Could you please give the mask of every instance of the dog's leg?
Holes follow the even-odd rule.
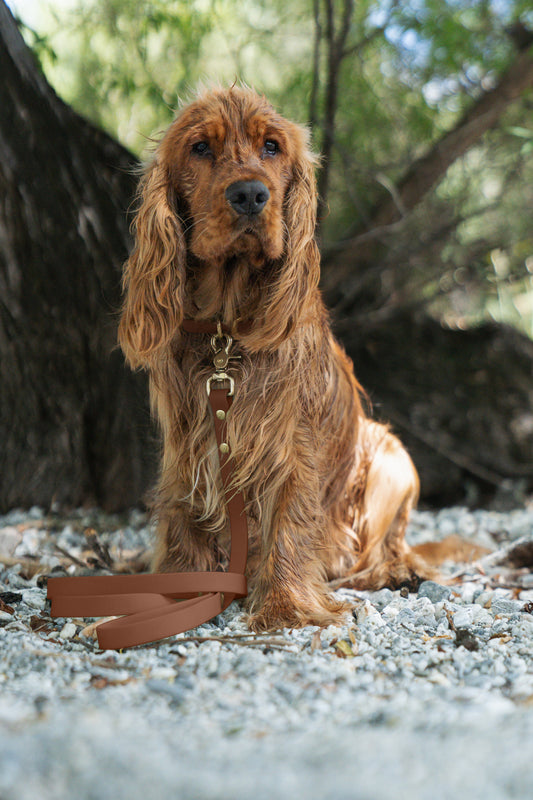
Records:
[[[156,542],[152,559],[152,572],[174,572],[207,571],[215,569],[216,565],[216,560],[213,534],[190,522],[188,515],[184,514],[182,510],[178,509],[159,509],[156,535]]]
[[[157,524],[155,549],[152,559],[152,571],[157,572],[211,571],[217,567],[219,559],[217,543],[226,528],[225,507],[220,479],[214,434],[209,428],[210,439],[205,447],[212,455],[206,460],[202,469],[194,462],[186,448],[181,447],[182,442],[176,443],[173,437],[181,435],[178,421],[173,419],[169,411],[166,416],[167,424],[164,430],[164,442],[161,472],[152,503],[152,515]],[[207,425],[212,426],[209,419]]]
[[[153,572],[210,571],[217,566],[215,541],[216,535],[206,522],[197,522],[202,513],[187,501],[187,491],[176,478],[175,470],[167,469],[162,473],[152,505],[152,514],[157,523],[155,548],[152,559],[152,568]]]
[[[402,585],[416,587],[421,580],[438,578],[438,573],[410,548],[404,539],[410,512],[418,500],[419,482],[417,472],[407,452],[396,437],[384,426],[369,420],[362,420],[359,440],[360,452],[358,456],[359,468],[367,472],[359,513],[356,517],[356,534],[359,546],[356,563],[349,571],[347,579],[332,582],[335,587],[342,585],[362,589],[377,589],[383,587],[397,588]]]
[[[325,626],[339,623],[349,606],[335,599],[328,589],[325,579],[325,572],[320,543],[323,533],[320,528],[320,511],[317,506],[319,494],[313,492],[313,481],[310,486],[305,480],[306,469],[302,464],[302,469],[294,472],[275,495],[263,507],[262,534],[260,553],[253,563],[254,569],[253,574],[249,574],[249,594],[245,605],[249,613],[248,623],[251,629],[257,631],[309,625]]]

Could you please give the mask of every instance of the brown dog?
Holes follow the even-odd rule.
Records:
[[[154,504],[158,525],[158,542],[153,567],[156,572],[212,570],[227,563],[228,529],[216,447],[206,394],[206,381],[213,369],[209,357],[209,337],[183,330],[183,319],[219,320],[234,333],[234,353],[240,357],[229,365],[235,384],[235,399],[227,421],[228,439],[234,464],[233,487],[244,494],[249,527],[248,594],[249,624],[254,630],[336,622],[346,606],[329,593],[327,582],[338,578],[346,586],[375,589],[434,576],[432,568],[405,543],[405,526],[418,494],[418,475],[405,449],[386,427],[365,417],[351,362],[332,335],[319,289],[319,254],[314,237],[316,216],[315,159],[308,149],[308,131],[278,115],[266,100],[247,88],[207,91],[181,112],[163,137],[140,183],[140,203],[135,222],[136,244],[124,270],[125,301],[120,327],[120,342],[131,366],[149,369],[152,406],[162,428],[163,448],[161,472]]]

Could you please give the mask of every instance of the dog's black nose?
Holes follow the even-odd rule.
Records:
[[[256,180],[254,181],[239,181],[232,184],[226,189],[225,196],[232,208],[240,215],[253,216],[260,214],[264,208],[270,196],[269,189],[261,182]]]

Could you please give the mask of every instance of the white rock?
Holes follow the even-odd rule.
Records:
[[[152,668],[150,676],[151,678],[161,680],[175,680],[177,674],[176,670],[169,667],[160,666]]]
[[[385,621],[375,607],[366,599],[364,603],[356,607],[357,623],[359,625],[372,625],[380,627],[386,625]]]
[[[489,611],[478,605],[473,604],[460,609],[453,614],[453,622],[456,628],[468,628],[474,624],[487,625],[492,625],[493,621],[493,617]]]
[[[24,603],[31,608],[41,610],[44,608],[46,599],[44,592],[40,589],[34,588],[36,589],[29,589],[22,592],[22,598]]]
[[[491,604],[493,596],[493,592],[489,590],[485,590],[480,593],[476,598],[474,602],[476,604],[486,608],[489,608]]]
[[[63,639],[72,639],[75,635],[77,630],[77,626],[72,622],[67,622],[64,626],[60,632],[59,637]]]
[[[524,604],[520,601],[509,599],[497,598],[492,603],[491,610],[494,615],[510,616],[514,614],[519,613],[522,609]]]
[[[13,556],[17,547],[22,540],[22,534],[15,528],[11,526],[7,526],[0,529],[0,555],[5,556]]]
[[[16,549],[15,555],[19,557],[39,555],[39,553],[41,542],[44,534],[36,528],[27,528],[23,534],[22,541]]]

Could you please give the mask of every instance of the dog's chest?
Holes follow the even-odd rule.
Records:
[[[241,484],[257,481],[258,475],[275,468],[269,462],[275,454],[286,448],[296,421],[301,412],[297,391],[287,375],[279,369],[276,356],[260,353],[250,353],[235,340],[228,349],[215,343],[215,348],[209,336],[193,336],[189,345],[175,359],[181,375],[183,405],[181,412],[183,433],[196,441],[208,441],[209,458],[216,464],[217,450],[215,439],[213,411],[210,407],[208,392],[214,388],[232,391],[229,410],[225,419],[227,443],[230,449]]]

